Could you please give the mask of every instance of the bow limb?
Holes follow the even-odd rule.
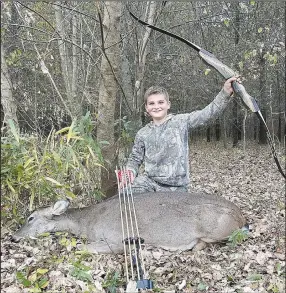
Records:
[[[238,75],[233,70],[224,64],[216,58],[213,54],[191,42],[188,40],[168,31],[147,23],[147,22],[143,21],[137,17],[131,12],[129,11],[130,15],[137,21],[141,24],[147,27],[155,30],[162,33],[170,36],[186,44],[197,51],[205,63],[211,66],[215,69],[226,79]],[[243,85],[237,82],[233,82],[233,87],[234,91],[241,99],[244,105],[253,112],[259,111],[259,108],[254,98],[249,95],[246,91]]]
[[[279,171],[284,178],[285,179],[286,179],[286,175],[283,170],[279,162],[277,154],[275,149],[274,142],[271,135],[270,131],[265,120],[264,119],[263,115],[262,115],[261,111],[256,112],[256,113],[259,119],[262,123],[264,126],[266,133],[269,146],[270,146],[273,157]]]
[[[137,17],[128,9],[129,12],[132,17],[141,24],[145,26],[172,37],[186,44],[191,47],[197,51],[204,62],[211,66],[215,69],[226,79],[237,75],[233,70],[224,64],[216,58],[213,54],[191,42],[177,35],[166,30],[162,29],[143,21]],[[286,180],[286,176],[278,160],[271,134],[264,119],[259,107],[256,101],[253,97],[248,94],[244,86],[237,82],[233,82],[232,84],[234,92],[240,97],[245,107],[249,109],[256,114],[261,122],[265,127],[267,135],[268,142],[270,146],[272,153],[274,159],[279,171]]]

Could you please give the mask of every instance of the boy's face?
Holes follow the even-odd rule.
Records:
[[[164,94],[152,94],[147,98],[147,102],[145,106],[145,108],[148,114],[152,117],[153,121],[159,121],[157,122],[164,120],[167,115],[167,113],[170,108],[170,102],[167,101]]]

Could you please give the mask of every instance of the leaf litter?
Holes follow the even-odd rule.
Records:
[[[256,145],[249,145],[244,152],[241,148],[231,148],[225,149],[220,145],[210,145],[206,143],[192,144],[190,157],[191,171],[191,189],[216,194],[230,200],[240,207],[250,226],[250,232],[247,240],[236,246],[225,244],[212,244],[203,250],[195,252],[172,252],[146,245],[144,249],[145,266],[157,292],[218,292],[222,293],[241,292],[285,292],[285,181],[277,170],[268,146]],[[26,239],[18,243],[12,243],[8,234],[1,236],[1,293],[36,292],[66,292],[70,293],[87,292],[123,292],[126,285],[124,255],[99,255],[86,253],[78,250],[76,246],[65,244],[59,240],[60,235],[35,239]],[[280,162],[284,157],[280,155]],[[71,236],[64,235],[65,239]]]

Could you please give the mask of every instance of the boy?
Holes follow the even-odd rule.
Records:
[[[138,131],[136,135],[134,145],[126,166],[131,178],[133,193],[167,191],[186,191],[189,183],[189,147],[188,143],[189,137],[189,130],[197,127],[203,125],[210,120],[217,117],[226,107],[233,92],[232,81],[239,81],[237,77],[232,77],[225,82],[223,88],[212,102],[202,110],[196,111],[187,114],[167,115],[170,108],[169,96],[165,88],[159,87],[152,87],[147,90],[144,96],[145,108],[148,115],[154,120]],[[139,166],[143,163],[145,164],[144,173],[138,175]]]

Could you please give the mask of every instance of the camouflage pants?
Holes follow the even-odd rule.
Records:
[[[164,191],[178,191],[183,192],[183,191],[187,192],[188,190],[187,186],[174,186],[162,185],[151,179],[148,176],[144,175],[138,175],[135,179],[132,184],[132,192],[135,193],[155,192]]]

